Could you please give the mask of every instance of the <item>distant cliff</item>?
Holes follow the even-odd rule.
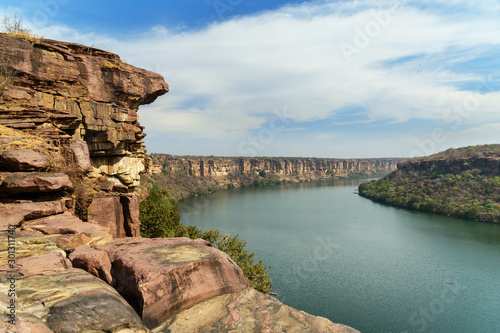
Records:
[[[395,158],[367,159],[337,159],[315,158],[263,157],[259,158],[227,157],[175,156],[162,154],[149,155],[153,162],[152,170],[154,179],[163,187],[168,189],[178,198],[210,192],[220,189],[248,186],[254,186],[269,185],[287,182],[306,182],[326,179],[364,177],[385,175],[395,170],[399,159]]]
[[[398,164],[398,170],[379,180],[364,184],[359,187],[359,194],[375,201],[399,207],[486,222],[500,223],[500,144],[452,149],[427,157],[404,160]]]

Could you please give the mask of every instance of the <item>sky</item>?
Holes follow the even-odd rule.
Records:
[[[406,157],[429,155],[449,148],[500,142],[500,3],[495,0],[422,0],[418,1],[328,0],[295,1],[207,0],[119,1],[71,0],[1,0],[0,14],[10,16],[17,14],[32,32],[48,38],[80,43],[114,52],[130,64],[160,73],[170,86],[170,92],[152,104],[139,109],[139,119],[148,135],[145,140],[149,152],[179,155],[326,157],[331,158]]]

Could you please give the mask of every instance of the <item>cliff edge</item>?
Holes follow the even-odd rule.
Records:
[[[353,329],[291,308],[252,289],[240,269],[227,255],[201,239],[153,239],[139,238],[139,202],[135,192],[139,183],[139,175],[147,170],[149,164],[142,141],[145,134],[138,121],[137,110],[140,105],[150,103],[168,91],[168,86],[160,75],[136,68],[121,61],[117,55],[97,49],[76,44],[47,40],[27,40],[2,34],[0,38],[0,75],[5,83],[0,88],[0,304],[0,332],[211,332],[215,331],[258,332],[358,332]]]

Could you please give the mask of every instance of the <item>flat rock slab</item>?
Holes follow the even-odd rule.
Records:
[[[68,212],[65,213],[28,221],[22,224],[21,230],[29,230],[38,231],[48,235],[75,235],[82,234],[92,239],[96,245],[102,245],[112,241],[113,239],[109,233],[107,228],[97,225],[81,221],[81,220]]]
[[[240,268],[230,259],[228,255],[216,249],[209,243],[201,239],[191,240],[186,238],[164,239],[155,239],[133,238],[131,239],[121,239],[97,248],[107,252],[112,264],[116,282],[116,289],[136,310],[142,317],[144,324],[150,328],[154,328],[177,313],[198,303],[219,295],[238,292],[250,286]]]
[[[272,297],[258,292],[252,288],[248,288],[238,293],[222,295],[209,299],[179,313],[156,328],[151,332],[156,333],[167,332],[171,333],[192,332],[264,332],[269,333],[274,332],[279,333],[283,332],[298,333],[307,332],[330,333],[359,333],[359,331],[344,325],[336,324],[325,318],[311,315],[294,309],[280,302]]]
[[[51,236],[43,235],[38,235],[22,236],[22,232],[15,231],[15,236],[16,260],[32,257],[35,257],[47,254],[56,253],[62,254],[65,258],[66,252],[59,248]],[[9,245],[8,240],[8,235],[6,232],[0,234],[0,265],[6,264],[8,261],[8,249]]]
[[[73,188],[73,185],[67,175],[63,173],[23,172],[17,172],[15,173],[3,173],[4,180],[0,188],[0,193],[2,192],[6,194],[21,194],[45,192],[57,192],[65,190],[69,190]]]
[[[65,198],[60,200],[37,202],[25,202],[9,204],[0,204],[0,230],[7,230],[9,225],[17,225],[26,220],[31,220],[39,218],[62,213],[68,210]]]
[[[0,166],[4,167],[9,171],[28,171],[43,170],[47,169],[50,165],[49,161],[46,155],[40,152],[35,151],[30,149],[18,149],[14,150],[9,150],[5,151],[0,154]]]

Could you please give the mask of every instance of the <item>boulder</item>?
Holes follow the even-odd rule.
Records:
[[[111,263],[106,252],[101,250],[97,250],[93,248],[88,245],[83,245],[76,248],[74,252],[72,252],[69,257],[74,268],[80,268],[101,279],[111,285],[112,280],[111,269]]]
[[[240,268],[230,259],[228,255],[216,249],[209,243],[201,239],[191,240],[186,238],[160,239],[129,238],[118,240],[97,248],[106,251],[111,261],[116,281],[116,289],[136,310],[142,317],[144,324],[150,328],[154,328],[177,313],[198,303],[219,295],[238,292],[250,286]]]
[[[49,161],[46,155],[42,153],[29,149],[19,149],[15,150],[8,150],[3,152],[0,156],[0,165],[5,168],[9,171],[17,172],[18,171],[25,171],[46,170],[50,165]]]
[[[44,257],[40,264],[29,268],[16,281],[17,296],[16,305],[16,314],[19,320],[16,324],[16,329],[29,328],[33,332],[53,332],[57,333],[84,332],[140,332],[147,333],[147,329],[142,323],[139,317],[121,296],[111,287],[104,282],[82,270],[68,267],[64,260],[56,261],[52,254],[50,258]],[[6,290],[9,276],[8,267],[0,265],[0,290]],[[36,258],[18,260],[16,264],[21,267],[27,267],[33,264]],[[42,266],[45,261],[50,269]],[[16,332],[31,332],[18,330]]]
[[[311,315],[294,309],[280,302],[272,297],[258,292],[252,288],[248,288],[238,293],[221,295],[204,301],[184,310],[171,318],[153,330],[153,333],[168,332],[283,332],[299,333],[306,332],[331,333],[359,333],[359,331],[347,326],[333,323],[325,318]]]
[[[5,178],[0,188],[1,192],[9,195],[38,193],[43,192],[57,192],[65,190],[70,190],[74,187],[68,176],[63,173],[48,173],[34,172],[30,173],[24,172],[17,172],[15,173],[3,173],[4,178]]]

